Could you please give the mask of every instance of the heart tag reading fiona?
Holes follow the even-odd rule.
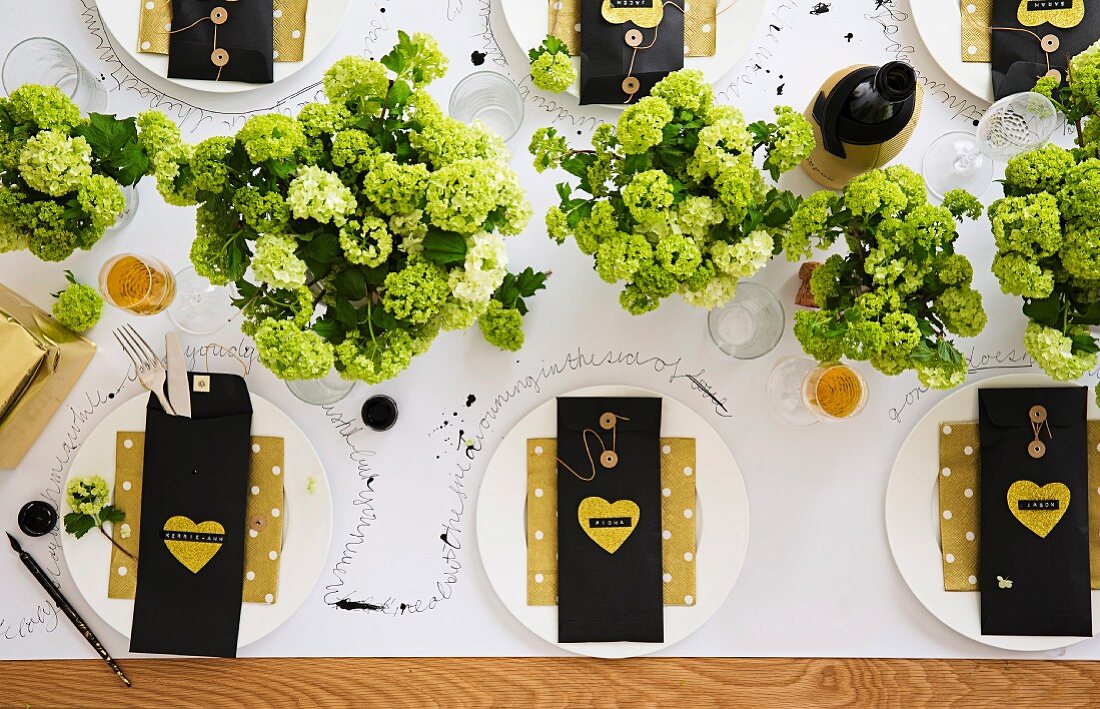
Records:
[[[640,508],[634,501],[622,500],[612,503],[600,497],[589,497],[582,500],[578,507],[578,520],[582,528],[589,537],[609,553],[614,554],[631,535],[636,527],[640,516]]]
[[[629,21],[640,27],[651,28],[658,26],[663,18],[665,0],[603,0],[601,11],[603,18],[613,24],[622,24]]]
[[[197,524],[186,516],[173,516],[166,521],[161,536],[171,554],[182,564],[191,571],[196,574],[214,557],[221,548],[225,540],[225,530],[222,524],[212,521],[208,521]]]
[[[1070,490],[1064,483],[1051,483],[1041,487],[1030,481],[1022,480],[1014,483],[1008,488],[1007,501],[1011,512],[1021,524],[1042,538],[1046,538],[1066,513],[1070,502]]]

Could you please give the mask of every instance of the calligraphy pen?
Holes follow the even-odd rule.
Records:
[[[7,533],[12,549],[18,553],[22,562],[57,605],[100,656],[128,688],[134,686],[87,625],[38,564],[21,546],[12,534]]]

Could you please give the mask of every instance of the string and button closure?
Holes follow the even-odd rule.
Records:
[[[585,428],[582,432],[582,437],[591,472],[590,476],[584,477],[560,458],[556,458],[557,462],[576,477],[585,482],[592,481],[596,475],[596,462],[598,458],[600,466],[606,469],[614,469],[620,460],[617,451],[617,425],[619,421],[629,421],[630,419],[611,412],[604,412],[599,419],[599,425],[602,430],[611,432],[611,447],[607,446],[600,432],[592,428]],[[592,437],[599,442],[601,450],[599,457],[594,459],[590,441]]]
[[[1049,419],[1047,409],[1041,405],[1035,405],[1030,408],[1029,413],[1029,420],[1033,429],[1034,436],[1034,440],[1028,444],[1028,453],[1034,459],[1040,459],[1045,456],[1047,450],[1047,446],[1041,439],[1041,430],[1045,426],[1049,439],[1053,438],[1052,432],[1049,423]]]

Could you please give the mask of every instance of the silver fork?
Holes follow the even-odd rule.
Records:
[[[148,344],[132,326],[128,324],[123,327],[115,330],[113,334],[127,356],[131,359],[140,382],[145,389],[156,395],[165,412],[173,416],[177,415],[163,392],[167,376],[166,371],[159,358]]]

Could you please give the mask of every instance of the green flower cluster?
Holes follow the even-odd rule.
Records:
[[[566,44],[553,35],[548,35],[540,46],[529,51],[532,82],[538,88],[555,93],[559,93],[569,88],[577,80],[576,72]]]
[[[73,332],[82,333],[94,327],[100,319],[104,305],[103,299],[94,288],[77,282],[71,271],[65,272],[70,285],[67,288],[56,295],[57,299],[52,308],[53,315],[61,324]]]
[[[1021,297],[1028,324],[1024,336],[1025,349],[1042,370],[1058,381],[1076,380],[1097,366],[1100,345],[1090,330],[1100,324],[1100,144],[1100,42],[1072,59],[1066,85],[1052,79],[1041,79],[1034,90],[1051,98],[1076,130],[1075,146],[1067,150],[1050,143],[1010,160],[1005,170],[1004,197],[991,204],[988,212],[997,249],[992,267],[1003,292]]]
[[[279,114],[253,116],[234,136],[213,138],[191,147],[183,142],[177,127],[150,114],[138,119],[161,194],[173,204],[199,204],[191,259],[197,272],[217,284],[234,284],[244,319],[242,329],[254,338],[261,363],[283,380],[321,378],[334,368],[347,378],[376,383],[396,376],[444,330],[469,328],[493,308],[490,342],[512,346],[523,337],[503,336],[505,320],[514,325],[534,285],[509,274],[505,237],[523,232],[531,214],[501,139],[479,124],[469,125],[445,116],[428,94],[425,85],[444,74],[447,62],[433,38],[401,32],[396,46],[378,61],[353,56],[338,60],[323,76],[326,103],[307,104],[296,117]],[[496,313],[502,307],[515,315]]]
[[[757,274],[778,251],[790,229],[789,222],[801,200],[789,192],[768,186],[764,173],[753,164],[756,151],[763,150],[763,167],[774,178],[802,162],[814,148],[813,130],[802,116],[786,107],[776,109],[777,122],[746,124],[738,109],[714,104],[714,91],[698,70],[681,70],[664,77],[647,96],[625,108],[616,125],[602,124],[592,136],[593,150],[572,151],[553,127],[536,130],[529,147],[538,172],[561,167],[579,182],[558,184],[560,203],[545,214],[548,236],[560,243],[572,236],[581,252],[594,257],[596,273],[607,282],[624,284],[619,304],[634,315],[655,310],[664,298],[677,294],[694,307],[713,308],[733,298],[739,280]]]
[[[25,84],[0,101],[0,252],[26,249],[44,261],[62,261],[77,249],[90,249],[125,211],[126,203],[122,187],[135,184],[152,169],[134,120],[94,114],[82,119],[78,107],[57,88]]]
[[[110,489],[105,480],[100,476],[90,476],[81,478],[71,478],[66,486],[66,501],[71,509],[76,513],[97,516],[103,508],[109,504],[110,498]]]
[[[845,255],[834,254],[812,272],[810,285],[817,308],[796,313],[794,333],[806,352],[824,363],[845,358],[867,362],[887,376],[914,369],[924,386],[940,389],[952,388],[964,382],[969,366],[949,336],[976,337],[988,323],[980,293],[972,287],[973,268],[965,256],[956,253],[957,220],[980,217],[981,206],[972,195],[959,191],[948,193],[939,207],[928,204],[923,178],[901,164],[855,177],[841,195],[822,191],[806,199],[794,214],[783,245],[789,260],[796,261],[810,256],[814,248],[829,248],[839,240],[848,248]]]

